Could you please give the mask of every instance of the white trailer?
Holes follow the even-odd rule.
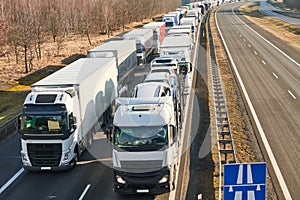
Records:
[[[118,70],[118,89],[119,95],[120,95],[127,90],[128,86],[124,83],[126,78],[127,78],[132,69],[137,66],[137,61],[136,44],[134,40],[117,40],[113,41],[110,41],[102,44],[88,51],[87,57],[92,58],[107,58],[114,57],[116,60],[116,62]]]
[[[169,30],[167,35],[168,37],[171,36],[189,36],[193,42],[194,44],[195,42],[195,38],[193,33],[192,32],[191,28],[174,29],[173,28]]]
[[[180,22],[181,25],[187,25],[191,26],[193,34],[195,31],[196,33],[196,22],[195,18],[191,17],[184,17],[186,18],[182,18]]]
[[[191,57],[191,52],[193,47],[193,43],[191,38],[188,36],[168,36],[169,37],[166,37],[161,46],[161,51],[160,56],[169,56],[174,58],[178,61],[179,71],[186,73],[190,71],[191,71],[192,64]]]
[[[140,29],[135,29],[123,35],[123,39],[126,40],[134,40],[136,43],[137,58],[142,62],[145,63],[148,58],[153,52],[153,31],[150,29],[138,28]]]
[[[180,19],[178,18],[178,14],[174,14],[175,13],[171,14],[165,14],[162,19],[163,20],[161,21],[166,23],[166,32],[172,27],[178,25],[179,25]]]
[[[160,46],[164,39],[166,34],[166,26],[165,22],[151,22],[147,24],[142,27],[145,28],[153,30],[153,45],[154,53],[159,53],[160,51]]]
[[[200,17],[201,10],[195,9],[191,9],[193,10],[189,10],[187,13],[187,16],[185,17],[189,18],[192,17],[190,18],[195,18],[196,25],[197,27],[200,21],[201,17],[201,15]]]
[[[178,25],[180,26],[175,26],[171,28],[169,35],[172,34],[173,30],[175,33],[176,31],[179,32],[185,33],[191,36],[192,39],[195,44],[196,36],[195,38],[195,33],[192,29],[192,26],[190,25]]]
[[[179,156],[179,135],[176,126],[176,116],[172,101],[172,97],[162,97],[158,98],[150,98],[117,99],[121,104],[118,108],[114,117],[113,128],[113,140],[114,144],[113,155],[114,183],[114,191],[121,194],[139,193],[158,194],[168,192],[175,188],[176,174]]]
[[[78,159],[83,150],[91,144],[93,140],[93,133],[97,131],[103,124],[112,121],[112,107],[117,96],[117,79],[118,73],[115,58],[83,58],[76,61],[56,72],[32,85],[31,93],[26,97],[23,107],[22,118],[20,122],[21,144],[21,155],[24,168],[30,170],[63,170],[71,168],[75,166]]]

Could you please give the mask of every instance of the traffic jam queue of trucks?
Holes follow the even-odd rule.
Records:
[[[154,58],[151,63],[151,73],[146,76],[145,82],[139,84],[134,87],[132,98],[117,98],[118,107],[114,116],[112,131],[113,154],[114,183],[114,191],[120,194],[133,194],[140,193],[157,194],[169,192],[175,189],[176,181],[176,175],[178,171],[179,162],[181,133],[180,131],[183,109],[181,103],[182,90],[180,82],[180,73],[187,74],[192,72],[191,54],[194,47],[194,39],[191,26],[183,26],[181,31],[168,35],[173,28],[180,31],[175,19],[178,15],[174,13],[169,13],[163,17],[163,21],[167,23],[167,17],[174,16],[174,19],[170,19],[174,24],[168,28],[166,35],[161,44],[159,49],[160,57]],[[190,17],[192,20],[196,21],[195,17]],[[183,14],[182,19],[186,16]]]
[[[180,101],[182,93],[179,77],[180,73],[186,74],[192,71],[191,62],[191,54],[194,44],[193,39],[184,26],[182,35],[166,35],[166,23],[151,22],[143,28],[135,29],[124,35],[122,40],[109,41],[96,47],[88,52],[87,58],[82,58],[33,84],[30,92],[25,99],[21,116],[19,122],[19,131],[21,135],[21,155],[23,166],[26,170],[33,171],[50,170],[55,171],[73,168],[82,152],[93,143],[93,134],[101,129],[112,135],[111,139],[113,144],[114,191],[121,194],[126,193],[150,193],[157,194],[171,191],[175,186],[175,176],[178,169],[180,130],[182,106]],[[141,83],[135,87],[134,95],[130,98],[118,98],[127,88],[124,77],[128,76],[128,72],[138,66],[139,59],[144,62],[153,51],[160,55],[151,62],[151,71],[152,75],[148,77],[147,83]],[[186,6],[181,8],[180,16],[185,17]],[[178,40],[174,41],[175,36]]]

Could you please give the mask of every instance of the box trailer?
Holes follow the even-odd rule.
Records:
[[[116,60],[116,62],[118,70],[118,86],[119,96],[127,90],[127,86],[125,82],[125,80],[128,76],[128,72],[129,74],[137,65],[137,61],[136,44],[134,40],[115,40],[107,42],[106,42],[88,51],[87,57],[90,58],[107,58],[114,57]]]
[[[145,63],[150,56],[153,52],[153,31],[150,29],[138,28],[140,29],[135,29],[123,35],[123,39],[126,40],[134,40],[136,43],[137,59],[138,57],[139,62]]]
[[[179,71],[186,73],[191,71],[192,64],[191,58],[191,54],[193,47],[193,43],[192,39],[188,36],[169,36],[167,37],[166,37],[161,46],[161,51],[160,55],[161,57],[165,56],[169,56],[174,58],[178,61]]]
[[[164,39],[166,34],[166,26],[165,22],[151,22],[147,24],[142,27],[144,28],[153,30],[153,45],[154,53],[159,53],[160,51],[160,46]]]

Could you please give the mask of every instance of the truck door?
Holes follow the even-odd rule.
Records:
[[[176,127],[172,125],[168,128],[170,129],[169,133],[170,137],[170,149],[172,156],[172,162],[175,163],[179,160],[176,159],[178,159],[179,153],[179,140],[176,128]]]

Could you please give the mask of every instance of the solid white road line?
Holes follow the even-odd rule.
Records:
[[[289,89],[288,92],[292,97],[292,98],[296,100],[296,97]]]
[[[278,76],[274,73],[272,73],[275,78],[278,79]]]
[[[271,163],[276,175],[284,196],[286,200],[292,200],[292,198],[290,194],[281,172],[277,163],[274,155],[268,141],[261,124],[259,120],[253,105],[248,94],[241,78],[238,71],[233,59],[228,48],[223,36],[220,30],[217,20],[217,11],[215,14],[216,23],[218,31],[224,44],[225,48],[227,52],[233,68],[236,74],[237,79],[240,85],[243,92],[253,118],[266,150]],[[254,31],[254,30],[244,23],[234,12],[234,8],[233,7],[232,12],[236,17],[242,23],[250,29]],[[265,39],[261,36],[265,41],[267,39]],[[259,35],[256,31],[255,33]],[[269,41],[268,42],[271,44]]]
[[[21,168],[18,172],[5,183],[0,189],[0,194],[10,186],[21,174],[25,171],[24,168]]]
[[[83,192],[78,200],[83,200],[84,197],[88,191],[91,186],[91,184],[88,184]]]

